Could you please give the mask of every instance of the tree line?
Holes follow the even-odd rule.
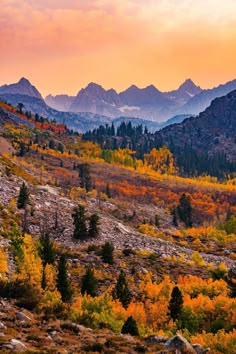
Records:
[[[147,128],[141,125],[133,126],[131,122],[123,122],[115,129],[113,124],[110,126],[107,124],[91,131],[91,130],[82,135],[83,140],[87,140],[95,142],[99,144],[103,150],[129,149],[136,152],[133,156],[137,159],[143,159],[145,154],[149,153],[153,148],[158,149],[166,144],[174,156],[180,175],[192,177],[193,176],[207,175],[214,176],[222,180],[227,178],[236,171],[236,162],[227,160],[225,153],[219,152],[209,156],[207,152],[201,152],[194,149],[187,143],[182,147],[175,146],[172,137],[168,137],[167,141],[163,141],[158,134],[148,132]]]

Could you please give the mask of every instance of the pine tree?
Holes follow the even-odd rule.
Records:
[[[61,256],[58,263],[57,285],[57,288],[61,295],[62,301],[65,302],[69,302],[71,299],[72,295],[72,291],[68,277],[67,270],[67,265],[66,260],[64,255],[61,255]]]
[[[127,309],[128,306],[131,301],[132,297],[132,295],[128,287],[125,274],[123,270],[122,269],[117,280],[117,282],[113,292],[113,297],[119,299],[120,302],[122,303],[123,307]]]
[[[79,206],[75,208],[73,213],[72,216],[74,220],[73,222],[74,224],[74,232],[73,236],[75,239],[79,239],[82,240],[87,238],[87,230],[86,223],[85,210],[84,206],[80,205]]]
[[[47,233],[41,237],[40,240],[40,256],[42,260],[44,266],[47,264],[54,264],[55,258],[55,250],[53,244],[53,243],[50,239],[50,237],[48,233]]]
[[[155,215],[155,225],[156,227],[160,227],[159,216],[157,215]]]
[[[83,296],[85,294],[95,297],[97,293],[97,280],[94,274],[94,272],[92,268],[91,267],[87,267],[84,276],[82,277],[81,288],[81,292]]]
[[[171,214],[173,218],[172,220],[173,226],[178,227],[177,212],[176,208],[174,208],[171,210]]]
[[[17,108],[19,113],[22,114],[23,112],[24,104],[20,102],[20,103],[17,104]]]
[[[57,147],[57,150],[61,152],[63,155],[64,151],[64,148],[62,144],[60,142]]]
[[[79,174],[80,182],[80,187],[86,189],[86,192],[90,191],[92,188],[91,178],[90,173],[90,169],[89,164],[85,163],[83,163],[78,165]]]
[[[183,305],[183,297],[181,292],[177,285],[172,289],[171,297],[168,308],[170,317],[175,321],[180,317]]]
[[[111,197],[110,187],[109,182],[106,187],[106,194],[108,198],[112,198]]]
[[[29,192],[28,188],[25,183],[26,182],[23,182],[20,188],[19,197],[18,195],[17,205],[18,209],[24,209],[29,201]]]
[[[43,267],[42,275],[41,286],[43,290],[45,290],[47,285],[46,282],[46,280],[45,267]]]
[[[115,136],[115,130],[114,123],[112,122],[110,134],[111,136]]]
[[[139,336],[139,333],[136,321],[135,320],[132,316],[129,316],[125,322],[121,330],[121,333],[124,334],[129,334],[133,336]]]
[[[54,151],[55,147],[55,143],[54,140],[50,140],[49,143],[49,149],[53,149]]]
[[[106,242],[102,247],[102,259],[104,263],[113,264],[114,261],[113,256],[114,247],[112,243],[108,242]]]
[[[27,148],[25,144],[26,143],[21,142],[20,145],[19,151],[18,155],[21,157],[22,157],[26,154],[27,150]]]
[[[88,230],[89,237],[94,237],[98,236],[99,232],[98,224],[99,218],[97,214],[92,214],[89,220],[89,232]]]
[[[188,227],[192,227],[192,210],[190,197],[183,193],[180,198],[179,203],[179,204],[177,207],[177,212],[180,220],[184,222],[187,228]]]

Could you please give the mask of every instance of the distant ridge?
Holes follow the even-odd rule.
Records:
[[[85,111],[108,116],[112,118],[117,118],[121,116],[132,117],[153,121],[160,122],[166,121],[172,117],[179,115],[196,115],[205,110],[214,98],[223,96],[236,89],[236,79],[214,88],[206,90],[201,89],[201,87],[196,85],[191,79],[187,79],[175,90],[167,92],[162,92],[153,85],[150,85],[144,88],[140,88],[135,85],[133,85],[118,94],[114,89],[105,90],[102,86],[95,83],[90,83],[84,88],[80,90],[76,96],[59,95],[55,96],[50,95],[45,98],[46,103],[50,106],[58,110],[66,110],[74,112],[83,112]]]
[[[36,87],[31,84],[29,80],[23,77],[18,81],[20,82],[12,84],[0,86],[0,94],[19,94],[37,98],[43,100],[43,99],[40,93],[36,88]]]
[[[138,118],[150,122],[159,123],[162,128],[165,123],[174,117],[179,116],[177,121],[181,121],[182,117],[196,115],[205,110],[214,98],[222,96],[236,89],[236,79],[212,89],[207,90],[203,90],[190,79],[185,80],[176,90],[166,92],[162,92],[153,85],[142,88],[133,85],[118,94],[114,89],[105,90],[102,86],[92,82],[78,92],[77,96],[70,96],[65,94],[56,96],[48,95],[44,101],[39,91],[25,78],[21,78],[18,83],[9,85],[4,85],[0,87],[0,97],[8,97],[9,103],[18,104],[17,100],[21,99],[28,109],[41,114],[51,114],[53,118],[58,117],[58,113],[61,112],[61,116],[69,112],[68,116],[72,117],[82,113],[87,113],[102,117],[106,117],[106,121],[102,118],[102,123],[108,122],[115,118],[125,117],[133,120]],[[152,129],[157,126],[150,123]],[[38,99],[39,101],[33,103],[33,99]],[[77,126],[75,121],[73,127]]]
[[[198,116],[185,119],[182,123],[170,125],[155,133],[157,144],[161,145],[165,144],[171,148],[174,147],[175,151],[184,151],[187,147],[199,154],[205,153],[211,156],[218,154],[223,154],[228,161],[236,161],[236,146],[235,142],[236,136],[236,89],[225,96],[213,100],[209,107]]]
[[[73,112],[82,112],[87,111],[108,116],[112,118],[116,118],[122,115],[129,117],[135,117],[148,120],[159,121],[172,117],[176,109],[184,104],[192,97],[202,91],[200,87],[195,85],[191,79],[187,79],[178,89],[170,92],[160,92],[154,85],[150,85],[144,88],[140,88],[135,85],[133,85],[118,94],[114,89],[105,90],[102,86],[92,82],[78,92],[76,97],[64,95],[59,95],[55,96],[49,95],[44,99],[49,106],[59,110],[66,109]]]
[[[210,105],[212,100],[218,97],[224,96],[228,94],[230,92],[236,89],[236,80],[233,80],[212,89],[204,90],[203,90],[198,94],[190,99],[181,109],[181,113],[186,114],[190,113],[194,114],[198,114],[203,111]]]

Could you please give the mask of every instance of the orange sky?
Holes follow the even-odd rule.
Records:
[[[176,88],[187,78],[192,78],[195,83],[206,89],[236,78],[236,0],[1,0],[0,19],[0,85],[17,81],[23,76],[27,78],[45,95],[49,93],[55,94],[62,93],[77,94],[78,90],[92,81],[101,84],[107,89],[113,87],[119,92],[132,84],[143,87],[152,83],[161,90],[170,90]]]

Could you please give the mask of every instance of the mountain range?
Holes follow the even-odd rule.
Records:
[[[166,92],[161,92],[155,86],[150,85],[145,88],[139,88],[133,85],[123,92],[118,93],[113,89],[106,90],[101,86],[95,83],[91,83],[85,88],[80,90],[76,96],[62,95],[53,96],[49,95],[44,99],[38,90],[25,78],[21,78],[19,82],[14,84],[0,86],[0,98],[16,105],[20,102],[24,103],[24,108],[30,111],[67,124],[69,128],[83,132],[87,130],[112,121],[129,120],[135,124],[141,124],[146,125],[151,131],[158,130],[166,125],[181,121],[187,117],[198,114],[210,105],[211,101],[215,98],[225,95],[236,88],[236,80],[231,81],[212,89],[204,90],[194,84],[191,79],[186,80],[177,90]]]
[[[113,118],[117,118],[121,115],[157,121],[165,120],[171,117],[176,110],[188,102],[190,98],[202,92],[202,89],[194,84],[189,78],[176,90],[168,92],[160,92],[154,85],[150,85],[145,88],[139,88],[134,85],[131,86],[126,90],[120,93],[118,93],[113,89],[106,90],[101,86],[95,83],[91,83],[85,88],[80,90],[76,96],[61,95],[55,96],[50,95],[45,98],[45,102],[50,106],[57,110],[77,112],[83,112],[88,111],[93,113],[102,114]]]

